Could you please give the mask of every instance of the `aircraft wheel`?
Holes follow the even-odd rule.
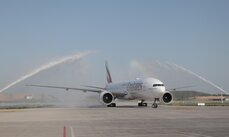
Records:
[[[147,107],[147,103],[143,103],[143,106]]]
[[[112,107],[116,107],[116,103],[112,103]]]
[[[116,103],[112,103],[109,105],[106,106],[108,107],[116,107]]]
[[[158,106],[158,104],[157,103],[153,103],[152,108],[157,108]]]

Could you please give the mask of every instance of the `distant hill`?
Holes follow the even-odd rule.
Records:
[[[193,99],[197,96],[210,96],[211,94],[204,93],[199,91],[171,91],[172,95],[173,93],[174,100],[184,100]]]

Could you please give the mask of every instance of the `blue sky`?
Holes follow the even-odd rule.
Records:
[[[47,62],[55,58],[73,54],[81,51],[94,50],[98,51],[95,61],[103,63],[106,58],[114,65],[121,66],[120,64],[128,64],[132,59],[145,60],[156,60],[173,62],[189,69],[205,77],[229,90],[228,82],[229,78],[229,1],[225,0],[186,0],[164,0],[160,1],[146,0],[142,1],[138,0],[118,0],[114,1],[110,0],[84,1],[38,0],[27,1],[23,0],[19,1],[0,1],[0,63],[1,67],[0,76],[0,88],[42,64]]]

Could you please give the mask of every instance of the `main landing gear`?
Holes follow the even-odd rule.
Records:
[[[112,103],[109,105],[106,106],[108,107],[116,107],[116,103]]]
[[[142,101],[138,103],[138,106],[141,107],[147,107],[147,103],[144,103],[144,100],[140,100]]]

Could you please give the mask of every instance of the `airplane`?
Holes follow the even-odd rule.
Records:
[[[113,82],[112,79],[108,65],[107,60],[105,63],[106,73],[107,83],[105,87],[89,86],[88,85],[84,86],[86,88],[59,87],[57,86],[33,85],[28,85],[26,86],[40,87],[49,88],[53,88],[69,90],[79,90],[85,92],[94,92],[99,93],[99,98],[100,102],[108,107],[116,107],[116,102],[115,104],[116,99],[125,100],[139,100],[138,105],[140,107],[146,106],[149,104],[145,103],[149,101],[153,101],[152,106],[152,108],[157,108],[159,102],[163,102],[165,104],[169,104],[171,103],[173,99],[173,95],[167,90],[166,89],[163,83],[159,80],[155,78],[150,77],[142,79],[138,78],[132,80],[121,82]]]

